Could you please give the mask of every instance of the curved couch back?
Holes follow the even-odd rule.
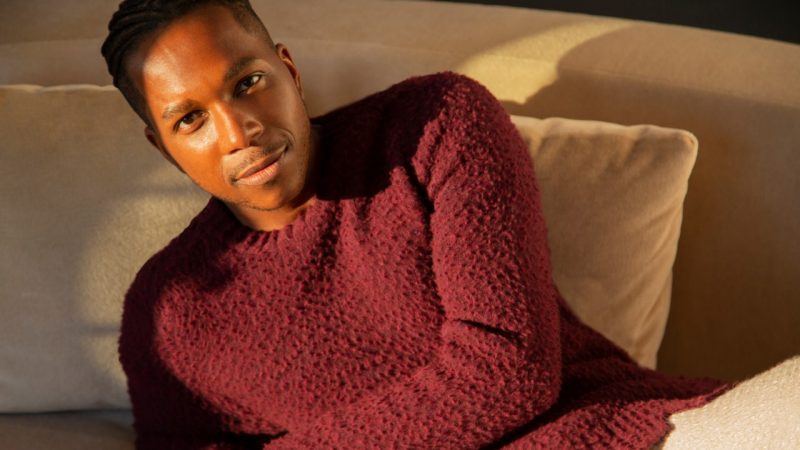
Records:
[[[689,28],[574,14],[435,2],[347,0],[324,0],[306,3],[252,0],[276,40],[288,43],[303,75],[310,114],[318,114],[412,75],[450,69],[469,75],[489,87],[512,114],[540,117],[555,116],[633,124],[649,123],[689,130],[699,138],[700,150],[690,183],[674,276],[672,308],[658,363],[665,372],[737,379],[758,372],[800,351],[800,192],[800,45]],[[67,2],[40,0],[0,7],[0,84],[110,84],[99,51],[108,18],[117,5],[106,1]]]

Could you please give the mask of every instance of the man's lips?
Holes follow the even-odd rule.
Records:
[[[236,184],[245,185],[259,185],[268,182],[276,176],[279,170],[281,157],[285,154],[286,146],[284,145],[274,153],[266,157],[261,159],[250,165],[238,174],[235,178]]]

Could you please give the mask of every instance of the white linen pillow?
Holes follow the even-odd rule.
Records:
[[[554,279],[561,293],[578,317],[623,348],[640,364],[654,369],[666,325],[672,289],[672,269],[676,256],[688,179],[697,156],[697,139],[687,131],[648,125],[624,126],[605,122],[551,118],[542,120],[514,115],[513,121],[529,145],[542,195],[543,211],[547,225]]]

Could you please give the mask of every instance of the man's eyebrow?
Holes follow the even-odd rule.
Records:
[[[258,58],[251,56],[246,56],[237,60],[226,72],[223,78],[223,82],[227,82],[238,75],[244,68],[252,62]]]
[[[185,100],[176,104],[168,106],[162,113],[162,119],[165,121],[178,114],[182,115],[196,109],[198,105],[195,101],[191,100]]]
[[[197,108],[197,103],[191,100],[186,100],[177,104],[168,106],[162,113],[162,118],[165,122],[175,115],[180,114],[184,114]],[[246,56],[239,59],[230,66],[224,75],[223,80],[226,83],[235,77],[248,65],[257,59],[255,56]]]

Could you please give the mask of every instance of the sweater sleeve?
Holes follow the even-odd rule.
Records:
[[[232,429],[234,420],[214,412],[212,407],[195,395],[169,370],[162,357],[163,333],[157,332],[164,326],[160,322],[162,309],[160,302],[175,294],[168,291],[168,282],[156,274],[159,270],[152,259],[140,271],[126,296],[119,342],[120,361],[127,377],[128,389],[132,405],[137,450],[242,450],[259,449],[275,435],[251,435],[226,431]]]
[[[370,393],[343,408],[329,411],[302,429],[293,431],[263,447],[268,449],[379,448],[414,448],[467,449],[489,444],[538,416],[556,402],[560,387],[561,355],[556,292],[550,272],[546,235],[533,169],[527,148],[501,105],[483,86],[462,76],[447,74],[444,106],[426,128],[424,140],[412,162],[416,175],[423,184],[433,208],[430,220],[432,260],[437,289],[446,317],[441,327],[441,340],[434,359],[408,377]]]

